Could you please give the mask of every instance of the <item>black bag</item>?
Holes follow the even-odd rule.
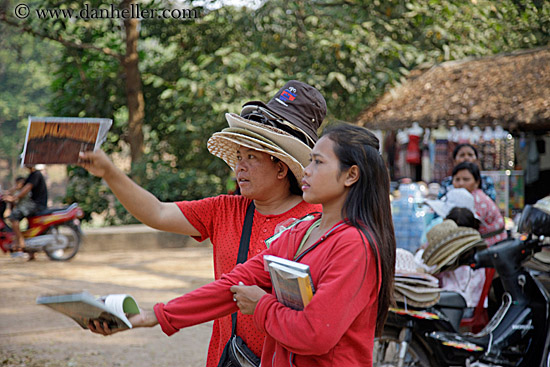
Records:
[[[255,355],[246,345],[242,339],[242,338],[234,334],[233,334],[225,347],[219,362],[218,367],[260,367],[260,358]]]
[[[232,334],[230,339],[225,346],[219,362],[218,367],[260,367],[260,358],[257,356],[249,349],[241,338],[235,334],[237,318],[237,313],[232,313]],[[240,242],[237,264],[245,262],[247,256],[254,212],[255,207],[253,202],[251,202],[247,209]]]

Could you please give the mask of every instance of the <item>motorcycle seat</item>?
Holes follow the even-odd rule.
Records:
[[[72,207],[76,206],[76,204],[72,204],[68,206],[58,207],[50,207],[40,211],[34,214],[33,217],[45,215],[48,215],[57,212],[68,211],[73,208]]]
[[[463,312],[467,305],[465,300],[463,296],[458,293],[454,292],[446,291],[440,292],[440,299],[435,306],[435,308],[439,309],[448,319],[452,326],[457,332],[459,329],[460,322],[463,316]]]
[[[444,291],[440,293],[440,299],[437,304],[440,307],[458,308],[463,309],[467,306],[465,298],[458,293]]]

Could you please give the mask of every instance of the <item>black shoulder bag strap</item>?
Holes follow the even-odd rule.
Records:
[[[252,200],[248,207],[243,225],[243,228],[240,240],[239,252],[238,253],[237,264],[246,262],[248,253],[254,214],[255,208],[254,202]],[[232,336],[235,335],[236,329],[237,316],[237,312],[232,314]]]

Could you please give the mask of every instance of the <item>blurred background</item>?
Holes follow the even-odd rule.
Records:
[[[509,204],[513,189],[501,194],[503,213],[547,195],[550,181],[550,136],[550,82],[550,1],[500,0],[409,0],[361,1],[357,0],[185,1],[86,1],[90,9],[130,8],[171,10],[172,19],[85,19],[52,14],[40,20],[39,12],[50,9],[81,11],[85,5],[81,1],[25,0],[29,13],[25,18],[15,10],[23,1],[1,0],[0,7],[0,181],[2,188],[12,187],[15,176],[25,173],[18,167],[29,116],[94,117],[114,119],[103,147],[123,170],[161,200],[170,201],[196,199],[234,190],[231,172],[225,163],[208,153],[205,143],[212,133],[226,126],[224,112],[239,112],[244,101],[269,99],[287,80],[298,79],[317,87],[327,99],[328,113],[324,126],[343,121],[360,124],[376,130],[384,143],[383,152],[395,184],[406,178],[427,183],[446,177],[451,167],[429,166],[429,160],[413,167],[396,169],[390,148],[399,134],[417,125],[425,130],[442,126],[452,133],[473,127],[494,131],[483,142],[511,140],[512,151],[498,164],[493,160],[483,169],[505,175],[503,181],[517,176],[519,201]],[[47,166],[44,170],[48,184],[51,205],[76,202],[84,209],[87,226],[135,223],[103,183],[76,166]],[[537,176],[525,181],[528,148],[533,138],[538,156]],[[445,138],[458,143],[458,134]]]

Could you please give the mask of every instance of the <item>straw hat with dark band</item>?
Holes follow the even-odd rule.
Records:
[[[264,137],[251,131],[243,129],[233,129],[229,128],[213,134],[207,144],[209,151],[214,155],[222,159],[234,170],[238,162],[237,156],[237,152],[240,146],[243,146],[261,152],[266,153],[277,158],[286,164],[299,182],[302,178],[304,168],[302,164],[275,143]]]
[[[474,229],[466,227],[459,227],[453,220],[444,220],[443,222],[434,226],[427,234],[428,245],[422,256],[423,261],[429,266],[436,266],[431,271],[433,275],[443,270],[451,270],[455,269],[459,266],[458,260],[461,255],[475,248],[483,248],[487,247],[479,232]]]

